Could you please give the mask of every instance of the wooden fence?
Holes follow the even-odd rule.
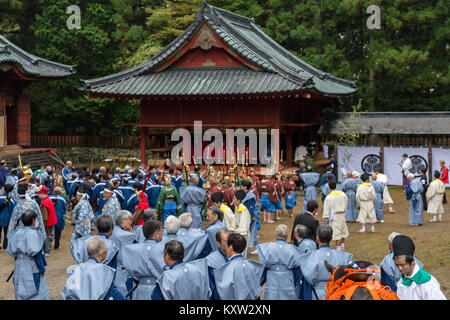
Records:
[[[36,147],[88,147],[111,148],[139,148],[140,136],[114,136],[110,137],[96,136],[31,136],[31,146]],[[151,141],[147,141],[148,144]]]

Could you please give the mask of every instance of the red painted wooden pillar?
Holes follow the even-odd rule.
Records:
[[[1,129],[0,136],[0,148],[2,148],[6,146],[7,142],[6,121],[6,95],[4,92],[0,92],[0,131]]]
[[[146,166],[146,127],[140,127],[140,156],[141,164],[145,164]]]
[[[287,165],[288,167],[292,166],[292,133],[290,129],[288,128],[287,127],[286,144],[286,157]]]
[[[273,117],[274,115],[273,125],[274,129],[280,129],[280,108],[281,100],[278,100],[278,98],[275,98],[274,103],[274,108]],[[280,141],[277,141],[273,147],[275,147],[275,160],[277,164],[277,166],[280,166]]]

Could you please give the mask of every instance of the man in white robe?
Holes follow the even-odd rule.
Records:
[[[364,183],[360,184],[358,187],[356,195],[357,205],[360,209],[359,211],[358,220],[362,225],[362,227],[358,232],[366,232],[366,223],[371,224],[371,232],[375,232],[375,224],[377,220],[375,211],[374,204],[376,200],[376,193],[374,188],[370,182],[369,174],[364,174],[360,176]]]
[[[398,269],[403,274],[397,284],[397,294],[400,300],[447,300],[440,288],[440,284],[432,275],[421,268],[415,263],[414,256],[415,247],[411,238],[403,235],[398,235],[393,239],[394,262]]]
[[[431,222],[442,221],[442,215],[444,214],[443,201],[445,190],[445,184],[440,179],[440,172],[436,170],[434,173],[435,180],[431,182],[427,190],[426,195],[428,206],[427,212],[433,215],[433,219],[429,221]],[[437,214],[439,216],[438,221],[436,218]]]
[[[221,192],[217,192],[213,194],[212,194],[211,198],[213,205],[217,207],[222,211],[223,215],[223,221],[225,224],[227,229],[231,232],[235,232],[236,230],[235,220],[235,216],[233,212],[230,207],[227,206],[224,202],[224,194]]]
[[[346,221],[346,214],[348,203],[348,199],[345,193],[336,189],[336,182],[332,180],[328,184],[331,192],[326,196],[324,203],[323,215],[324,223],[327,224],[329,223],[333,230],[333,236],[332,240],[336,240],[336,249],[344,251],[345,247],[344,243],[349,234]]]
[[[390,195],[388,188],[388,184],[389,180],[388,180],[387,176],[380,171],[378,171],[377,174],[377,178],[376,180],[380,182],[385,184],[385,186],[383,192],[383,204],[386,205],[386,204],[389,205],[389,212],[393,214],[395,213],[395,212],[392,207],[392,206],[394,203]]]

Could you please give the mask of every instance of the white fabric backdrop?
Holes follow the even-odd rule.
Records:
[[[342,176],[341,169],[345,168],[346,171],[356,171],[360,173],[360,174],[364,173],[361,167],[361,162],[363,158],[367,155],[371,154],[375,154],[379,156],[379,152],[380,148],[379,147],[365,146],[355,146],[357,147],[343,146],[339,145],[338,150],[338,181],[342,181]]]
[[[405,152],[409,157],[413,155],[417,155],[421,156],[428,162],[428,147],[411,147],[401,146],[399,147],[384,147],[384,168],[385,174],[388,178],[389,182],[387,183],[390,185],[403,185],[403,180],[402,175],[401,168],[398,164],[403,160],[402,156]]]
[[[432,152],[432,175],[435,169],[436,170],[440,171],[440,167],[439,163],[440,159],[445,161],[445,166],[449,168],[450,160],[450,148],[440,147],[433,147]]]

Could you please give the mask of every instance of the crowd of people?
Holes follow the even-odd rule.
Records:
[[[384,259],[380,270],[367,270],[365,262],[352,261],[352,254],[345,252],[345,239],[349,235],[347,223],[361,222],[361,232],[366,232],[366,223],[374,233],[376,222],[384,223],[383,204],[389,205],[389,211],[394,213],[385,175],[380,172],[371,176],[354,172],[345,173],[342,183],[337,183],[334,168],[330,166],[322,177],[308,166],[306,171],[294,176],[280,173],[260,179],[252,169],[216,171],[210,166],[202,175],[198,166],[190,174],[185,166],[172,166],[168,160],[162,166],[111,168],[101,167],[90,170],[86,167],[76,169],[68,160],[59,177],[53,167],[41,167],[32,172],[28,163],[10,170],[3,160],[0,167],[0,222],[3,229],[3,249],[16,259],[13,277],[16,299],[50,299],[44,275],[47,257],[60,246],[60,240],[67,218],[74,227],[70,242],[70,251],[77,264],[69,269],[67,282],[62,292],[63,299],[126,299],[141,300],[174,299],[259,299],[264,284],[264,299],[330,299],[346,297],[358,298],[359,288],[352,296],[338,290],[327,290],[331,276],[339,266],[379,277],[379,288],[363,288],[370,293],[359,297],[388,299],[445,299],[435,278],[421,268],[423,264],[413,258],[414,245],[409,237],[391,233],[390,240],[392,252]],[[421,177],[407,176],[410,182],[405,191],[406,199],[410,200],[410,224],[422,225],[423,204],[428,203],[428,212],[434,215],[434,221],[442,221],[445,187],[440,172],[434,172],[435,180],[429,184],[424,201]],[[258,244],[261,223],[273,224],[286,210],[290,218],[294,216],[293,209],[298,201],[296,191],[299,186],[304,190],[303,213],[296,215],[289,240],[289,228],[283,224],[276,226],[276,241]],[[318,220],[317,184],[322,192],[323,225]],[[257,255],[260,262],[246,259],[248,254]],[[332,240],[336,241],[336,250],[329,247]]]

